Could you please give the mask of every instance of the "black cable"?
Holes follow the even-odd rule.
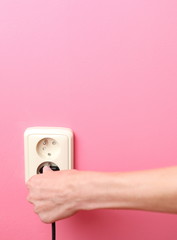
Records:
[[[54,221],[52,224],[52,240],[56,240],[56,225]],[[58,166],[50,166],[50,168],[54,171],[60,171],[60,170]]]
[[[52,224],[52,240],[55,240],[56,238],[56,225],[54,221]]]
[[[51,225],[52,225],[52,240],[56,240],[56,225],[54,221]],[[54,166],[50,165],[48,166],[54,171],[59,171],[60,170],[58,166]],[[43,167],[44,167],[43,165],[39,171],[39,173],[43,173]]]

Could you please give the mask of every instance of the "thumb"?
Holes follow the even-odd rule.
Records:
[[[44,166],[43,169],[43,173],[47,172],[52,171],[49,166]]]

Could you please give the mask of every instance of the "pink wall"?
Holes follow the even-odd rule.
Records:
[[[177,47],[177,0],[92,0],[65,0],[32,0],[28,1],[18,0],[0,0],[0,7],[0,120],[1,147],[0,154],[1,165],[0,184],[0,239],[4,240],[19,239],[41,239],[46,240],[50,239],[50,225],[43,224],[33,212],[32,207],[26,200],[27,193],[24,182],[23,135],[25,128],[33,126],[62,126],[71,128],[75,131],[76,168],[82,170],[119,171],[127,171],[174,165],[177,164]],[[82,212],[71,218],[57,223],[58,239],[74,240],[107,239],[135,240],[139,239],[148,240],[173,240],[177,238],[177,215],[128,211],[99,210],[91,212]]]

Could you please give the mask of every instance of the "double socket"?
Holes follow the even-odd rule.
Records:
[[[51,127],[34,127],[25,129],[24,138],[25,164],[25,182],[34,175],[41,173],[43,168],[46,164],[48,166],[53,170],[68,170],[73,168],[73,133],[71,129],[58,127],[59,128]]]

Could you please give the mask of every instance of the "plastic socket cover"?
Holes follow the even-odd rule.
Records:
[[[27,128],[24,134],[24,140],[25,162],[25,182],[32,176],[41,172],[41,168],[47,165],[52,169],[59,168],[59,170],[67,170],[73,168],[73,133],[71,129],[67,128],[42,127],[41,127],[34,127],[30,128]]]

